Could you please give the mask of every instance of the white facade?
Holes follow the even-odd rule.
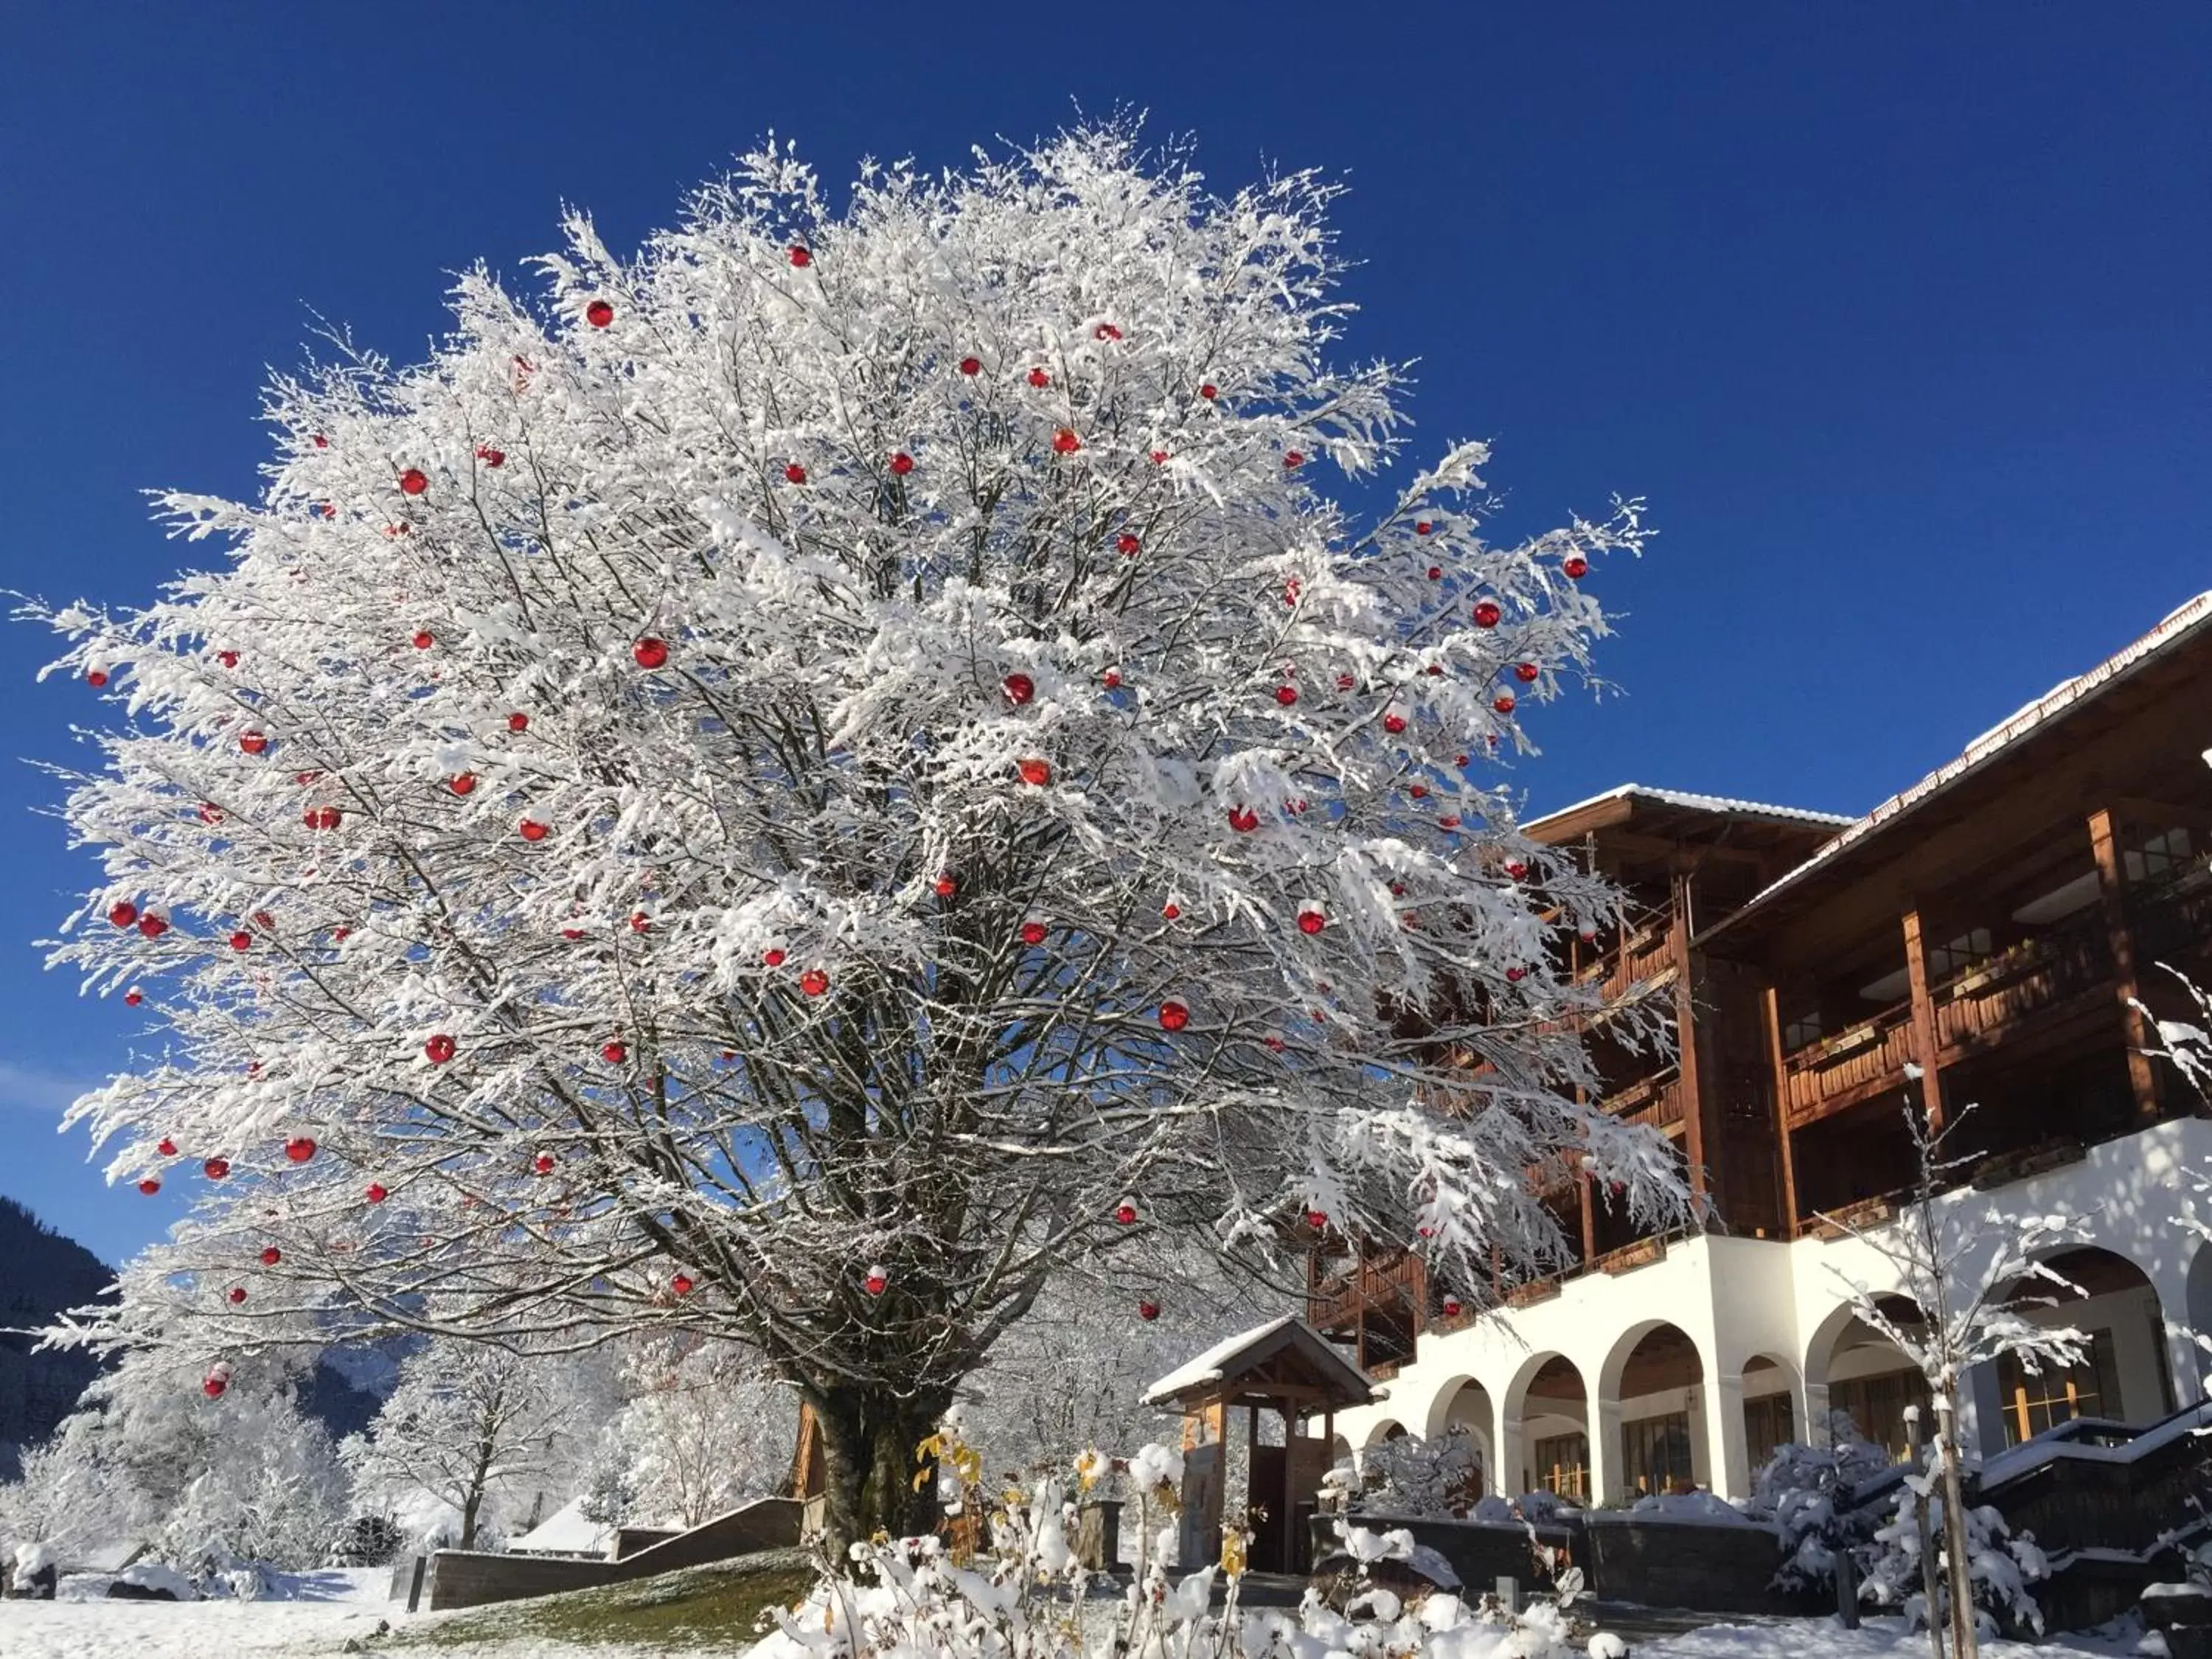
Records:
[[[1694,1480],[1726,1498],[1748,1496],[1755,1455],[1747,1443],[1745,1400],[1786,1389],[1798,1439],[1827,1421],[1831,1389],[1869,1371],[1899,1369],[1901,1358],[1885,1345],[1838,1347],[1852,1322],[1850,1281],[1882,1294],[1898,1288],[1894,1267],[1861,1240],[1802,1238],[1786,1243],[1703,1235],[1672,1244],[1663,1259],[1614,1276],[1597,1272],[1568,1281],[1553,1300],[1488,1316],[1458,1331],[1421,1333],[1417,1358],[1383,1383],[1380,1403],[1339,1415],[1339,1432],[1357,1449],[1398,1430],[1427,1437],[1457,1425],[1476,1436],[1492,1489],[1518,1492],[1540,1481],[1532,1449],[1549,1437],[1581,1431],[1588,1437],[1589,1500],[1600,1504],[1634,1495],[1624,1475],[1624,1425],[1686,1412]],[[2084,1218],[2094,1246],[2133,1265],[2142,1280],[2034,1316],[2106,1333],[2121,1400],[2098,1413],[2144,1425],[2199,1398],[2205,1385],[2194,1332],[2212,1333],[2212,1256],[2183,1218],[2191,1212],[2189,1171],[2212,1176],[2212,1121],[2184,1118],[2093,1147],[2081,1162],[1987,1193],[1960,1191],[1939,1202]],[[1695,1349],[1697,1377],[1691,1384],[1624,1397],[1623,1383],[1639,1342],[1671,1326]],[[1972,1375],[1961,1438],[1991,1456],[2008,1444],[1994,1366]]]

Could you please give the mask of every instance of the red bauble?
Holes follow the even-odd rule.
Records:
[[[1470,757],[1468,754],[1462,752],[1455,757],[1455,763],[1456,767],[1463,769],[1469,764]]]
[[[647,913],[641,910],[633,912],[629,920],[629,926],[634,933],[644,933],[649,931],[651,927],[651,918]]]
[[[824,970],[817,968],[805,970],[800,977],[800,988],[805,994],[810,997],[818,997],[825,994],[830,985],[829,976]]]
[[[269,740],[264,733],[257,730],[249,730],[241,733],[239,739],[239,748],[248,755],[258,756],[265,752],[269,746]]]
[[[507,726],[511,732],[521,733],[528,728],[529,718],[526,713],[517,711],[509,714],[507,719]]]
[[[533,1170],[539,1176],[551,1174],[556,1167],[556,1160],[552,1154],[547,1153],[539,1153],[533,1160]]]
[[[1285,605],[1294,607],[1297,603],[1301,591],[1301,582],[1297,577],[1293,576],[1285,580],[1284,593],[1284,602]]]
[[[327,448],[329,441],[326,435],[319,433],[312,435],[312,442],[316,448]]]
[[[1026,757],[1018,763],[1018,774],[1024,783],[1035,787],[1042,787],[1050,783],[1053,775],[1052,769],[1048,761],[1037,757]]]
[[[212,1181],[226,1179],[230,1171],[229,1161],[219,1156],[210,1158],[204,1162],[203,1170],[206,1178]]]
[[[1047,936],[1048,931],[1046,924],[1041,921],[1030,920],[1024,922],[1019,930],[1021,940],[1026,945],[1034,946],[1042,944]]]
[[[1065,454],[1075,453],[1082,447],[1081,441],[1077,434],[1070,428],[1061,428],[1056,431],[1051,446],[1056,453]]]
[[[786,959],[786,951],[781,947],[770,947],[763,951],[763,960],[765,965],[771,968],[780,967]]]
[[[1288,685],[1279,685],[1273,695],[1279,704],[1285,707],[1293,706],[1297,701],[1298,694],[1294,687]]]
[[[611,325],[614,318],[614,309],[611,304],[604,299],[595,299],[587,305],[585,313],[586,321],[594,328],[605,328]]]
[[[1100,323],[1094,330],[1094,339],[1103,342],[1122,338],[1121,329],[1110,323]]]
[[[1443,574],[1442,567],[1437,565],[1431,565],[1427,567],[1426,573],[1427,579],[1432,581],[1440,580]]]
[[[1447,1296],[1442,1301],[1442,1311],[1445,1317],[1457,1317],[1462,1310],[1462,1304],[1457,1297]]]
[[[1516,665],[1513,672],[1516,679],[1524,684],[1533,684],[1538,679],[1540,672],[1539,666],[1532,662],[1522,662]]]
[[[1149,453],[1149,458],[1154,465],[1164,465],[1169,459],[1169,452],[1155,450]]]
[[[1148,1322],[1156,1320],[1161,1310],[1159,1304],[1149,1299],[1139,1301],[1137,1310],[1140,1318]]]
[[[1300,451],[1291,450],[1284,453],[1282,464],[1285,470],[1295,470],[1303,465],[1305,458]]]
[[[867,1270],[863,1281],[864,1287],[871,1296],[881,1296],[888,1286],[889,1278],[887,1269],[879,1265],[872,1265]]]
[[[810,249],[803,245],[793,245],[789,248],[787,256],[792,267],[804,269],[811,266],[812,256]]]
[[[228,940],[229,946],[234,951],[243,952],[250,948],[252,942],[251,934],[243,929],[232,932]]]
[[[1407,729],[1407,722],[1404,715],[1394,710],[1385,713],[1382,722],[1385,732],[1393,735],[1402,734]]]
[[[457,1051],[456,1042],[450,1035],[441,1033],[432,1036],[425,1043],[423,1052],[431,1063],[442,1065],[453,1060]]]
[[[629,1055],[626,1043],[616,1039],[604,1044],[599,1052],[604,1061],[610,1065],[619,1066],[626,1063]]]
[[[416,649],[429,649],[434,643],[434,635],[428,629],[417,629],[412,635],[410,642]]]
[[[1477,602],[1472,610],[1472,618],[1478,627],[1487,629],[1495,627],[1502,619],[1502,608],[1495,600],[1486,599]]]
[[[226,1377],[211,1373],[204,1380],[202,1386],[204,1395],[211,1400],[219,1398],[225,1393],[228,1384]]]
[[[1510,715],[1516,706],[1516,700],[1510,692],[1501,693],[1493,699],[1492,707],[1499,715]]]
[[[1213,383],[1203,383],[1199,389],[1199,394],[1204,400],[1212,401],[1217,399],[1218,395],[1218,388]]]
[[[282,1260],[282,1251],[278,1247],[272,1245],[264,1249],[260,1253],[259,1258],[263,1265],[269,1267],[278,1265]]]
[[[410,467],[403,472],[399,478],[399,487],[405,495],[418,496],[426,492],[428,481],[426,475],[419,469]]]
[[[794,462],[787,465],[784,471],[784,475],[787,482],[795,484],[804,484],[807,480],[808,474],[805,466],[798,463]]]
[[[128,901],[119,902],[112,907],[108,913],[108,918],[112,924],[119,929],[131,927],[137,920],[139,913],[135,904]]]
[[[1433,527],[1432,522],[1425,520],[1416,521],[1414,527],[1417,535],[1425,537],[1431,533]]]
[[[502,466],[505,459],[504,452],[489,446],[479,446],[476,452],[477,458],[489,468],[495,470]]]
[[[1164,919],[1170,921],[1177,920],[1182,913],[1179,904],[1170,901],[1163,906],[1162,915]]]
[[[688,1296],[695,1287],[695,1281],[690,1275],[679,1272],[673,1276],[671,1281],[671,1290],[678,1297]]]
[[[202,822],[210,824],[220,823],[224,820],[225,815],[222,808],[212,803],[203,802],[198,810],[198,816]]]
[[[1048,386],[1050,383],[1050,378],[1047,371],[1041,367],[1031,368],[1027,377],[1028,383],[1034,387],[1042,388]]]
[[[303,815],[303,822],[309,830],[319,831],[337,830],[342,822],[343,813],[337,806],[328,805],[308,809]]]
[[[1447,830],[1455,830],[1461,827],[1462,820],[1458,815],[1448,815],[1438,818],[1437,822],[1440,827]]]
[[[1315,909],[1304,909],[1297,915],[1297,925],[1301,932],[1309,935],[1317,934],[1325,929],[1326,924],[1325,915],[1321,911]]]
[[[1016,706],[1024,705],[1032,701],[1035,692],[1034,680],[1028,674],[1018,672],[1006,674],[1002,680],[1002,691],[1008,702]]]
[[[137,1189],[144,1195],[154,1195],[161,1190],[161,1183],[158,1178],[148,1177],[140,1181],[137,1184]]]
[[[1271,1034],[1265,1040],[1266,1046],[1273,1052],[1280,1053],[1285,1051],[1286,1048],[1285,1040],[1279,1036]]]
[[[1336,680],[1337,688],[1343,691],[1350,691],[1355,689],[1357,681],[1354,675],[1348,673],[1340,673]]]
[[[448,781],[448,788],[453,795],[465,797],[472,793],[477,786],[477,781],[475,775],[470,772],[465,772],[453,775]]]
[[[247,1299],[247,1291],[242,1286],[232,1286],[228,1292],[228,1300],[234,1305],[242,1304]]]
[[[647,636],[637,640],[633,646],[632,654],[638,666],[648,670],[654,670],[665,665],[668,659],[668,649],[665,641],[658,637]]]
[[[1528,872],[1526,864],[1516,860],[1509,862],[1504,866],[1505,872],[1512,880],[1518,881],[1524,878]]]
[[[217,653],[217,659],[222,666],[227,669],[235,669],[240,660],[240,654],[235,649],[224,649]]]
[[[1412,799],[1419,799],[1427,798],[1429,792],[1425,785],[1416,783],[1409,786],[1408,793]]]
[[[382,1204],[389,1196],[388,1188],[380,1182],[372,1182],[368,1185],[364,1192],[366,1201],[373,1205]]]
[[[295,774],[295,783],[301,787],[311,787],[320,781],[324,775],[319,770],[309,769],[298,772]]]
[[[1126,1198],[1117,1205],[1114,1212],[1114,1218],[1119,1224],[1124,1225],[1133,1224],[1138,1218],[1138,1210],[1133,1200]]]
[[[1131,532],[1122,532],[1117,538],[1115,545],[1118,551],[1127,556],[1134,556],[1141,550],[1141,542],[1139,537]]]
[[[1310,1208],[1306,1212],[1306,1219],[1310,1227],[1316,1231],[1324,1231],[1328,1224],[1328,1215],[1325,1211],[1316,1208]]]
[[[1586,574],[1588,568],[1587,560],[1579,556],[1571,556],[1563,561],[1561,568],[1564,574],[1571,580],[1578,580]]]
[[[580,940],[585,936],[581,928],[569,927],[562,929],[562,935],[564,939],[572,942]]]
[[[168,924],[159,915],[149,914],[141,917],[137,924],[138,930],[143,937],[150,939],[156,939],[167,931]]]
[[[915,463],[910,455],[902,451],[895,453],[890,459],[889,466],[893,474],[903,477],[914,470]]]
[[[518,832],[525,841],[533,842],[542,842],[550,834],[550,828],[545,824],[526,817],[519,824]]]
[[[136,1006],[140,1005],[143,1000],[142,992],[135,988],[126,992],[124,1000],[127,1006]]]
[[[86,683],[94,689],[103,688],[108,682],[108,675],[105,671],[96,669],[88,671],[85,676]]]
[[[288,1159],[295,1164],[304,1164],[314,1158],[318,1150],[318,1144],[312,1137],[298,1136],[286,1140],[284,1150]]]
[[[938,896],[949,899],[957,894],[957,885],[956,878],[948,872],[938,877],[933,884],[933,890]]]
[[[1232,806],[1228,812],[1228,820],[1231,829],[1241,833],[1253,831],[1258,827],[1259,820],[1256,811],[1245,806]]]
[[[1188,1026],[1191,1012],[1186,1005],[1177,1000],[1170,1000],[1163,1002],[1158,1007],[1158,1018],[1160,1027],[1170,1031],[1180,1031]]]
[[[1103,684],[1108,690],[1118,689],[1122,683],[1120,672],[1116,670],[1108,670],[1103,677]]]
[[[163,1157],[173,1157],[176,1155],[177,1148],[173,1139],[165,1137],[157,1144],[156,1152]]]
[[[979,374],[982,367],[978,358],[971,356],[962,358],[958,365],[959,372],[964,375],[972,376]]]

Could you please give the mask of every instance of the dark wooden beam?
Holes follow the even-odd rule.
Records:
[[[1909,909],[1903,915],[1902,923],[1911,996],[1914,1057],[1921,1069],[1920,1089],[1925,1117],[1931,1130],[1940,1130],[1943,1121],[1939,1048],[1933,1005],[1929,994],[1920,917],[1917,909]]]
[[[1678,872],[1672,878],[1672,911],[1668,955],[1674,972],[1674,1011],[1678,1072],[1683,1103],[1683,1139],[1693,1205],[1700,1224],[1711,1198],[1705,1157],[1705,1109],[1697,1054],[1697,1027],[1690,968],[1690,882],[1686,874]]]
[[[2147,1022],[2136,1002],[2139,994],[2131,936],[2126,924],[2124,864],[2115,839],[2112,812],[2101,807],[2089,815],[2087,824],[2092,850],[2099,876],[2100,900],[2115,970],[2117,994],[2125,1040],[2127,1063],[2137,1122],[2146,1124],[2156,1121],[2160,1114],[2158,1077],[2148,1051],[2151,1038]]]

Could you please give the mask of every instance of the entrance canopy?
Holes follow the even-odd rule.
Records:
[[[1372,1402],[1378,1396],[1370,1378],[1301,1318],[1286,1315],[1226,1340],[1151,1384],[1141,1397],[1145,1404],[1173,1405],[1189,1412],[1208,1403],[1290,1409],[1301,1417]]]

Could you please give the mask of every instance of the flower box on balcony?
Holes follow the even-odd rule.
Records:
[[[1667,1253],[1665,1241],[1658,1237],[1636,1242],[1601,1256],[1595,1264],[1600,1271],[1609,1275],[1619,1275],[1662,1260]]]
[[[1528,1282],[1514,1287],[1506,1293],[1505,1299],[1509,1305],[1517,1308],[1525,1308],[1559,1297],[1562,1287],[1559,1280],[1556,1278]]]
[[[1972,1172],[1972,1183],[1976,1189],[1986,1191],[2085,1160],[2087,1149],[2076,1139],[2051,1140],[2014,1152],[1994,1155],[1982,1161]]]

